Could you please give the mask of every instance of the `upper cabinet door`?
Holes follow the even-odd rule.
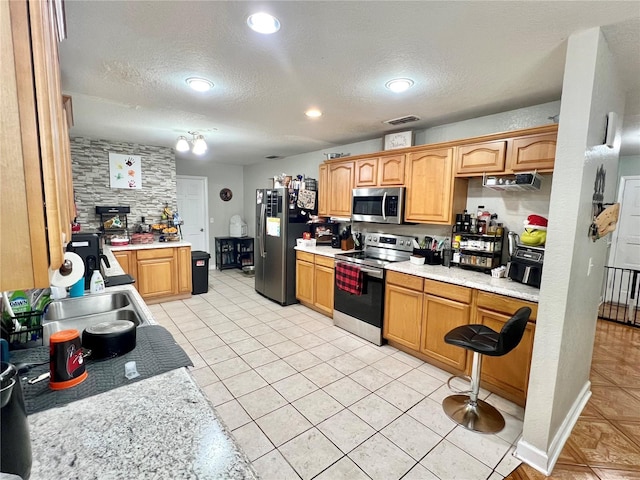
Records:
[[[378,158],[369,158],[356,161],[355,168],[355,187],[373,187],[377,186],[378,178]]]
[[[457,148],[456,161],[456,176],[473,176],[487,172],[503,172],[505,168],[506,141],[496,141],[460,146]]]
[[[408,180],[406,198],[405,221],[410,222],[445,224],[453,224],[453,211],[462,211],[466,202],[466,179],[453,179],[453,148],[437,149],[411,153],[407,155]]]
[[[351,213],[352,191],[354,183],[354,162],[348,162],[330,163],[328,172],[329,194],[329,215],[339,217],[350,217]]]
[[[322,163],[319,167],[318,192],[318,216],[330,216],[328,211],[329,207],[328,196],[329,191],[328,176],[328,165]]]
[[[1,204],[0,255],[0,290],[44,288],[49,286],[48,267],[58,269],[63,261],[65,242],[70,239],[73,210],[69,140],[60,86],[56,30],[52,20],[57,17],[51,1],[15,1],[3,3],[0,18],[2,29],[1,45],[3,61],[2,75],[3,97],[3,120],[1,127],[2,163],[13,167],[4,169],[1,179],[2,200]]]
[[[405,154],[380,157],[378,161],[379,183],[380,186],[400,186],[405,185]]]
[[[557,132],[544,134],[534,135],[513,138],[509,141],[507,170],[514,172],[523,171],[530,171],[549,172],[553,171],[554,166],[557,136]]]

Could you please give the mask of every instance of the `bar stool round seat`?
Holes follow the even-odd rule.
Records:
[[[467,429],[480,433],[496,433],[503,429],[505,424],[504,418],[497,409],[488,403],[478,398],[482,355],[497,356],[505,355],[515,348],[522,339],[531,311],[529,307],[521,307],[504,325],[499,333],[484,325],[478,324],[465,325],[457,327],[448,332],[444,338],[446,343],[464,348],[474,352],[471,378],[471,390],[466,394],[459,394],[446,397],[442,403],[445,413],[455,422]]]

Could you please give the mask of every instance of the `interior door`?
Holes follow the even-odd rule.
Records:
[[[210,252],[209,244],[208,219],[208,208],[207,177],[177,176],[177,205],[178,211],[184,222],[181,228],[184,240],[191,243],[193,251],[199,250],[200,251]]]
[[[640,176],[622,177],[618,197],[621,207],[617,227],[613,234],[609,266],[633,270],[640,270]],[[632,283],[629,278],[622,278],[621,280],[607,286],[607,298],[614,299],[630,299],[629,287]],[[637,295],[633,295],[637,306]]]

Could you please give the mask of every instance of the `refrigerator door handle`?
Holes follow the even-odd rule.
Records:
[[[263,259],[266,255],[265,248],[265,243],[264,238],[266,226],[265,225],[265,221],[266,205],[261,203],[260,224],[260,234],[259,238],[260,250],[260,254]]]

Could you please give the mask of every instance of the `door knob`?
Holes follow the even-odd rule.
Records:
[[[202,228],[199,230],[202,232],[205,230]]]

